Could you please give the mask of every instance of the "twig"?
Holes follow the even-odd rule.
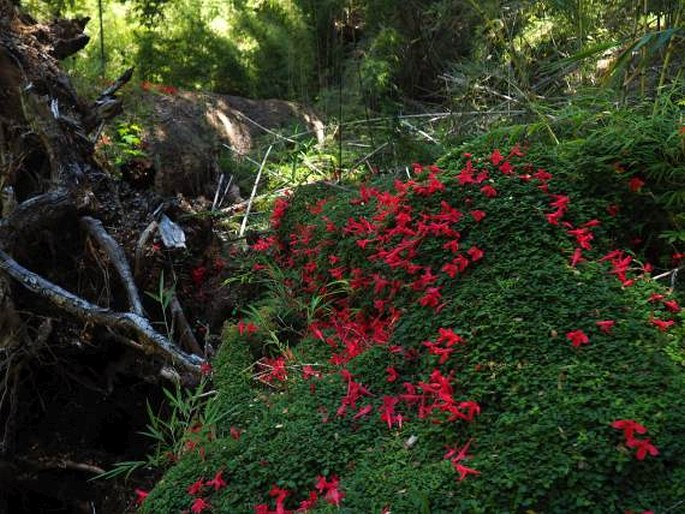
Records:
[[[366,161],[374,155],[389,145],[389,142],[386,142],[381,145],[372,151],[356,161],[350,168],[351,170],[355,169],[358,165]]]
[[[140,316],[144,316],[144,312],[138,289],[135,284],[134,277],[122,248],[106,230],[101,221],[88,216],[81,217],[81,224],[105,251],[108,256],[110,261],[117,272],[126,291],[130,308],[132,312]]]
[[[224,174],[220,173],[218,176],[218,182],[213,200],[213,202],[210,210],[215,210],[221,188],[222,187],[224,178]]]
[[[257,175],[250,198],[249,198],[245,213],[239,232],[239,236],[243,235],[246,228],[249,215],[254,198],[256,194],[258,185],[260,178],[268,157],[272,149],[273,145],[270,145],[263,159],[259,169]]]
[[[679,501],[667,509],[663,511],[664,513],[665,514],[673,511],[677,508],[685,504],[685,500],[681,500]]]
[[[671,286],[670,284],[671,289],[674,289],[678,273],[685,268],[685,266],[680,266],[669,271],[653,277],[653,280],[659,280],[670,276],[671,282]]]
[[[274,136],[279,139],[295,144],[297,143],[297,141],[288,137],[282,135],[264,126],[253,120],[241,112],[236,109],[235,114],[243,118],[250,123],[256,126],[266,132]]]
[[[131,67],[126,70],[122,74],[113,84],[106,89],[99,95],[98,99],[103,99],[103,98],[111,96],[127,83],[129,82],[133,75],[134,67]]]
[[[405,120],[400,120],[402,124],[403,125],[407,127],[412,131],[416,132],[432,143],[435,144],[441,144],[437,140],[424,131],[415,127]]]
[[[523,110],[511,111],[504,110],[496,111],[492,111],[460,111],[446,112],[432,113],[414,114],[372,118],[368,120],[364,119],[351,121],[343,123],[347,126],[350,126],[365,123],[383,121],[388,121],[409,119],[422,118],[429,118],[432,120],[436,120],[444,118],[455,117],[466,115],[477,115],[502,114],[524,114],[528,111]]]
[[[173,293],[170,298],[169,307],[174,320],[177,323],[180,343],[185,350],[200,356],[204,354],[191,329],[182,307],[175,293]]]
[[[222,196],[217,206],[215,208],[220,209],[232,185],[234,179],[234,175],[231,175],[226,185]]]
[[[144,255],[144,248],[153,233],[158,227],[158,222],[154,219],[142,232],[137,242],[136,246],[134,262],[134,275],[136,279],[140,278],[142,263]]]
[[[34,461],[24,458],[18,458],[17,461],[34,469],[45,470],[60,469],[82,471],[96,475],[105,473],[105,470],[95,465],[85,463],[72,461],[67,459],[59,458]]]
[[[221,145],[233,152],[239,156],[239,157],[244,158],[257,166],[261,165],[260,164],[259,162],[253,159],[246,153],[242,153],[236,149],[226,144],[221,143],[223,144]]]
[[[195,374],[200,374],[200,365],[205,361],[200,357],[188,354],[177,348],[165,337],[157,332],[146,318],[131,312],[122,313],[101,307],[73,294],[68,291],[23,267],[0,249],[0,269],[30,291],[47,300],[58,308],[84,321],[101,324],[122,331],[136,334],[142,342],[146,343],[157,352],[165,354],[189,371]]]
[[[244,200],[244,201],[233,204],[225,208],[221,209],[221,212],[225,214],[231,214],[242,209],[242,208],[246,207],[250,200]],[[287,187],[256,196],[259,198],[266,196],[277,196],[281,195],[286,192],[292,189]]]
[[[66,189],[57,189],[52,191],[33,197],[18,204],[9,217],[0,219],[0,237],[6,249],[11,243],[11,239],[15,236],[22,234],[34,233],[41,228],[41,225],[63,216],[68,212],[76,209],[74,198]]]
[[[672,269],[668,271],[653,277],[652,276],[653,280],[658,280],[669,276],[685,268],[685,266],[680,266],[680,267]]]

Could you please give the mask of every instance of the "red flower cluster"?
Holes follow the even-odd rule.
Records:
[[[271,221],[271,225],[274,230],[279,228],[281,224],[281,221],[289,205],[289,201],[285,198],[276,199],[270,221]]]
[[[448,450],[443,458],[449,460],[459,475],[458,481],[461,481],[471,474],[479,476],[480,472],[472,468],[464,466],[461,462],[471,457],[467,453],[470,445],[472,441],[468,441],[462,448],[453,448],[447,447]]]
[[[287,490],[274,485],[268,495],[274,498],[275,506],[273,510],[266,504],[260,504],[255,506],[254,514],[283,514],[304,513],[308,512],[314,508],[322,496],[327,503],[339,507],[345,495],[339,488],[340,480],[336,475],[332,475],[329,480],[322,476],[318,476],[316,481],[315,490],[309,491],[307,498],[301,501],[298,508],[294,511],[286,508],[285,503],[286,499],[291,493]]]
[[[589,339],[585,332],[581,330],[574,330],[567,333],[566,337],[571,343],[573,347],[577,348],[584,344],[589,344]]]
[[[649,302],[654,303],[659,303],[671,314],[678,314],[682,309],[678,302],[674,299],[670,300],[666,300],[663,294],[654,293],[649,297]],[[652,315],[649,321],[661,331],[666,332],[675,324],[675,320],[671,319],[665,320],[656,318]]]
[[[409,297],[419,304],[437,312],[444,308],[451,284],[484,259],[486,251],[468,242],[470,230],[488,217],[486,211],[474,208],[474,202],[486,203],[499,196],[493,174],[498,172],[514,179],[535,184],[548,198],[551,211],[545,214],[547,222],[562,229],[574,245],[570,265],[575,266],[589,258],[600,221],[595,219],[576,224],[565,218],[572,201],[568,195],[550,193],[549,184],[553,177],[546,170],[527,167],[519,175],[511,158],[524,155],[517,146],[506,157],[497,149],[485,160],[480,161],[467,154],[464,166],[452,177],[446,177],[439,168],[413,165],[413,176],[407,182],[395,181],[392,189],[385,191],[363,185],[350,204],[363,206],[355,216],[335,223],[335,210],[326,199],[318,199],[307,207],[314,222],[295,224],[291,233],[279,239],[272,237],[262,239],[252,247],[259,251],[270,251],[281,267],[297,274],[285,282],[289,294],[331,297],[331,281],[336,280],[349,285],[351,295],[336,298],[326,310],[322,310],[308,328],[308,333],[330,349],[330,362],[342,378],[345,389],[335,415],[355,423],[379,421],[390,429],[401,430],[404,424],[427,419],[434,423],[471,422],[481,412],[477,401],[461,398],[451,360],[465,342],[453,329],[443,327],[433,340],[406,343],[406,347],[391,343],[392,333],[402,313],[393,305],[396,296]],[[370,348],[386,348],[389,354],[384,379],[377,387],[366,387],[371,382],[352,374],[345,366]],[[447,197],[423,210],[410,200],[442,194],[450,181],[468,190],[470,196],[463,211]],[[611,264],[611,271],[625,287],[632,285],[633,257],[616,249],[599,260]],[[311,508],[322,495],[335,505],[339,505],[337,480],[321,481],[301,504],[299,512]],[[460,481],[479,472],[464,465],[470,441],[461,448],[449,448],[445,458],[451,461]],[[432,359],[435,367],[422,381],[401,381],[407,375],[405,365],[427,357]],[[275,510],[264,503],[255,510],[261,514],[290,512],[284,507],[289,491],[272,488]],[[655,450],[648,439],[636,439],[632,432],[627,442],[640,460]],[[286,380],[285,357],[262,361],[271,368],[269,379]],[[589,344],[590,338],[582,329],[568,331],[566,337],[575,348]],[[278,229],[289,202],[284,199],[277,202],[272,217],[272,226]],[[358,248],[367,261],[366,267],[348,259],[342,248]],[[596,320],[597,334],[611,334],[616,321]],[[308,365],[302,367],[302,379],[320,378],[323,373]],[[662,303],[667,312],[680,312],[676,301]],[[323,422],[329,421],[328,410],[322,409]],[[612,216],[618,212],[618,207],[610,209]],[[426,256],[427,247],[431,250],[430,260]],[[315,384],[312,380],[310,387],[313,394]]]
[[[635,455],[638,460],[644,460],[648,454],[654,457],[659,454],[659,450],[653,445],[651,443],[649,438],[643,439],[637,439],[634,434],[645,434],[647,431],[646,427],[635,421],[630,419],[612,421],[611,426],[616,429],[622,430],[625,438],[626,445],[637,450]]]
[[[155,84],[148,81],[142,81],[140,84],[141,89],[144,91],[156,91],[160,93],[172,96],[178,94],[178,90],[176,87],[165,85],[159,84]]]

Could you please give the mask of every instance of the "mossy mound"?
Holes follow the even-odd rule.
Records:
[[[269,294],[255,304],[253,317],[229,328],[215,365],[216,405],[226,415],[217,428],[220,437],[189,454],[171,469],[142,505],[142,512],[187,512],[198,496],[213,505],[206,512],[283,512],[418,513],[491,512],[597,513],[672,509],[685,498],[685,384],[682,315],[677,301],[649,277],[648,270],[636,257],[613,246],[619,232],[617,219],[607,214],[607,201],[578,195],[575,186],[529,164],[518,148],[502,155],[498,150],[480,158],[458,155],[445,157],[439,167],[416,167],[408,182],[383,178],[348,195],[323,184],[304,188],[278,203],[273,217],[274,235],[255,245],[267,266],[260,270],[272,283]],[[193,496],[186,489],[200,479],[208,480],[220,470],[228,486],[202,486]]]

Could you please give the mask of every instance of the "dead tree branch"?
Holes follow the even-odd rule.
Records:
[[[169,306],[174,322],[178,330],[179,341],[182,347],[196,355],[202,355],[203,353],[201,348],[194,335],[176,294],[175,293],[171,295]]]
[[[204,361],[201,357],[188,354],[177,348],[165,337],[157,332],[146,318],[134,313],[122,313],[103,308],[69,292],[59,286],[24,268],[0,249],[0,269],[33,293],[47,300],[58,308],[86,322],[92,322],[116,329],[120,331],[133,333],[154,352],[168,355],[172,360],[186,369],[196,374],[200,372],[200,364]]]
[[[81,225],[97,242],[105,251],[111,262],[118,274],[126,291],[130,308],[132,312],[142,317],[144,316],[143,308],[139,293],[134,281],[134,277],[122,248],[105,229],[101,221],[89,216],[85,216],[81,218]]]

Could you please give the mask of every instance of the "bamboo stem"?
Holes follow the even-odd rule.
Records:
[[[246,210],[239,232],[239,237],[242,237],[245,231],[252,204],[257,192],[258,185],[262,172],[264,168],[269,155],[274,145],[271,145],[267,150],[262,161],[259,169],[257,175],[246,209]]]

